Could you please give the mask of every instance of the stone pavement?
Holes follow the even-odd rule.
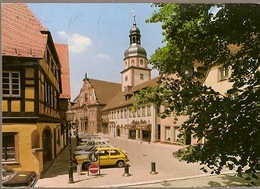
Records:
[[[92,187],[117,187],[124,188],[143,187],[148,188],[157,187],[155,188],[164,187],[223,187],[246,186],[245,178],[233,177],[234,173],[227,172],[223,174],[219,175],[215,175],[203,174],[186,177],[164,179],[166,178],[160,178],[160,173],[155,175],[149,174],[137,175],[131,173],[131,166],[130,168],[129,175],[125,175],[125,168],[101,168],[99,174],[94,175],[86,171],[82,171],[78,172],[75,163],[74,166],[74,174],[73,172],[74,183],[68,183],[69,178],[68,173],[69,153],[69,149],[67,146],[59,155],[55,160],[52,165],[49,169],[44,175],[42,179],[39,179],[35,187],[51,187],[49,188],[70,187],[74,188],[77,187],[85,187],[83,188]],[[76,143],[76,139],[72,137],[72,153],[75,148]],[[146,177],[146,181],[142,181],[141,177]],[[260,186],[260,183],[257,183],[257,186]],[[120,140],[120,137],[117,138]]]

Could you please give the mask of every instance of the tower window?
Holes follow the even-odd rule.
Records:
[[[144,79],[144,75],[142,74],[140,74],[140,80],[143,80]]]

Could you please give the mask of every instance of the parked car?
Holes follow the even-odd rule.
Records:
[[[81,132],[79,134],[78,132],[78,137],[82,139],[86,139],[91,137],[92,136],[94,135],[92,134]]]
[[[97,144],[99,145],[94,145],[91,149],[87,150],[78,150],[73,153],[75,157],[77,155],[87,154],[92,153],[90,152],[95,151],[96,148],[103,147],[114,147],[114,146],[107,144]]]
[[[97,164],[100,166],[110,166],[115,165],[121,168],[124,167],[125,163],[129,161],[129,160],[126,153],[121,150],[120,148],[114,147],[99,147],[101,148],[96,148],[96,150],[92,153],[94,153],[98,154],[99,158],[96,162],[92,162]],[[89,160],[89,154],[83,154],[81,155],[75,156],[75,158],[77,162],[77,164],[81,164],[83,170],[87,170],[91,162]]]
[[[37,182],[37,176],[35,172],[33,171],[15,171],[14,169],[7,165],[2,165],[2,187],[34,187]]]
[[[105,143],[109,143],[110,140],[106,138],[104,138],[101,136],[100,136],[96,135],[98,136],[93,136],[89,139],[93,141],[99,140],[97,141],[104,141]]]
[[[101,144],[105,144],[105,142],[103,141],[88,141],[83,145],[81,145],[76,147],[76,151],[81,150],[85,150],[89,151],[93,146]]]

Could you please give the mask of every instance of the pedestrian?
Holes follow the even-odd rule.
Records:
[[[76,136],[77,146],[79,145],[80,140],[77,132]]]
[[[148,144],[150,144],[151,138],[151,130],[148,130]]]

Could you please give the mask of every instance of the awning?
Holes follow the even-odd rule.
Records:
[[[136,127],[137,129],[142,130],[150,130],[151,128],[151,124],[138,124]]]
[[[127,124],[126,123],[125,128],[131,130],[135,130],[136,129],[136,125],[134,124]]]

